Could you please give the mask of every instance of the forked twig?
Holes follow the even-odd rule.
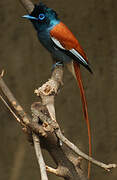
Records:
[[[117,167],[117,165],[115,164],[106,164],[96,160],[93,158],[84,153],[77,147],[72,143],[61,133],[60,129],[57,129],[56,132],[58,138],[64,143],[74,152],[85,159],[100,167],[106,169],[104,170],[110,171],[110,169],[115,168]]]
[[[34,146],[38,162],[38,163],[40,167],[41,176],[42,180],[48,180],[47,174],[46,172],[46,168],[43,158],[41,151],[39,140],[39,136],[38,138],[37,135],[34,134],[34,132],[39,132],[39,131],[38,127],[37,128],[34,123],[34,126],[30,123],[31,119],[24,111],[23,109],[13,95],[3,80],[1,76],[0,77],[0,87],[5,95],[8,99],[9,101],[12,105],[18,114],[20,115],[21,119],[17,116],[15,112],[12,110],[8,104],[0,94],[0,98],[5,105],[10,111],[13,115],[17,121],[19,123],[26,128],[31,128],[30,130],[32,129],[33,131],[33,136]],[[38,130],[35,131],[35,128],[38,129]]]
[[[108,165],[103,163],[96,160],[84,153],[72,143],[62,134],[58,124],[56,120],[55,114],[54,99],[55,95],[56,95],[59,88],[61,84],[63,75],[63,71],[61,67],[57,67],[52,74],[51,78],[44,84],[41,87],[36,90],[36,94],[41,97],[42,101],[43,104],[45,105],[49,112],[51,120],[51,125],[54,127],[55,131],[56,134],[59,139],[63,142],[78,155],[89,161],[98,166],[103,168],[108,171],[113,168],[116,168],[117,166],[116,164],[108,164]],[[47,90],[48,88],[48,92]]]

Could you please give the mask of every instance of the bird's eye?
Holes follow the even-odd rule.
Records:
[[[42,14],[39,14],[38,18],[39,20],[43,20],[45,18],[45,14],[41,13]]]

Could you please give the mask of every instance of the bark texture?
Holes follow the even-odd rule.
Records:
[[[105,162],[116,161],[116,152],[117,146],[116,142],[117,136],[117,120],[116,122],[117,113],[116,109],[117,105],[117,85],[116,80],[117,68],[117,53],[116,49],[117,45],[117,38],[116,34],[117,30],[117,26],[116,22],[117,16],[116,10],[117,2],[109,0],[90,0],[74,1],[68,0],[67,2],[62,0],[56,1],[51,0],[44,2],[49,6],[56,9],[62,20],[69,26],[81,43],[88,55],[90,63],[92,64],[94,72],[94,76],[91,76],[83,70],[85,88],[87,96],[89,114],[91,122],[93,139],[93,156]],[[20,17],[26,13],[18,1],[0,1],[0,17],[1,21],[0,38],[1,36],[0,51],[1,61],[0,68],[7,70],[4,77],[13,93],[24,106],[27,112],[30,112],[30,105],[35,99],[33,93],[35,85],[39,86],[46,81],[50,74],[51,60],[44,48],[41,47],[37,39],[33,28],[30,23],[23,20]],[[1,105],[0,108],[1,113],[0,134],[1,132],[0,140],[2,144],[0,151],[3,156],[0,157],[0,167],[1,180],[13,179],[12,172],[19,167],[19,163],[14,163],[18,153],[20,143],[20,152],[22,152],[22,161],[19,172],[17,174],[17,179],[25,180],[26,178],[29,180],[39,176],[38,167],[33,149],[28,144],[24,146],[22,139],[25,143],[25,136],[22,135],[20,127],[12,120],[12,117],[9,112],[6,119],[6,108]],[[66,135],[83,149],[85,152],[88,151],[88,145],[87,130],[83,121],[83,119],[77,86],[68,71],[65,75],[65,85],[63,91],[57,98],[57,102],[56,106],[57,112],[57,117],[60,121],[60,124]],[[91,179],[116,180],[117,174],[116,169],[110,174],[94,166]],[[55,179],[55,176],[51,175],[51,179]],[[74,117],[74,122],[70,120]],[[44,153],[48,160],[48,155]],[[6,136],[2,137],[5,132]],[[29,148],[31,152],[29,153]]]

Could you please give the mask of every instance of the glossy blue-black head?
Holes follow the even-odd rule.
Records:
[[[55,25],[58,24],[59,20],[57,14],[53,9],[49,8],[45,5],[43,3],[39,3],[39,5],[35,5],[35,7],[32,13],[31,14],[22,16],[23,17],[31,20],[31,21],[37,30],[42,30],[46,28],[47,28],[51,27],[50,28]]]

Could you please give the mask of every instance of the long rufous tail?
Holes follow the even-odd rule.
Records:
[[[88,131],[89,145],[89,155],[90,157],[92,153],[91,140],[91,136],[90,125],[88,116],[88,112],[86,99],[83,86],[81,75],[80,69],[80,65],[76,62],[74,60],[73,64],[76,77],[76,81],[77,80],[80,91],[82,102],[83,107],[83,111],[87,126]],[[88,168],[88,180],[90,176],[90,171],[91,165],[89,161]]]

